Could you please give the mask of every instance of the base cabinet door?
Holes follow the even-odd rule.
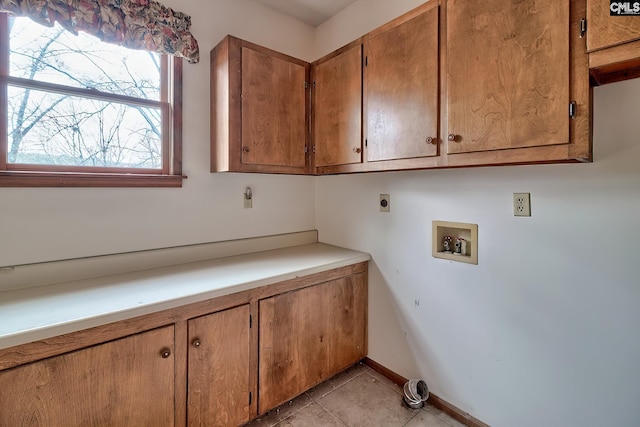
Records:
[[[174,326],[169,326],[147,332],[0,372],[0,426],[169,426],[174,425]]]
[[[359,273],[354,275],[264,299],[259,302],[260,317],[259,346],[259,413],[263,413],[307,390],[365,357],[367,353],[367,290],[366,273]]]
[[[189,320],[188,325],[189,344],[188,361],[188,426],[227,426],[234,427],[250,420],[250,374],[249,370],[250,360],[250,315],[249,304]]]

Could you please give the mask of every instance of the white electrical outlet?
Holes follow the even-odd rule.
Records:
[[[380,212],[390,212],[390,195],[388,194],[380,194]]]
[[[528,217],[532,215],[531,214],[530,193],[514,193],[513,198],[514,216],[524,216]]]

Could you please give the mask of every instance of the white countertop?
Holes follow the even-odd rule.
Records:
[[[319,243],[304,245],[228,257],[136,272],[6,292],[0,292],[0,349],[6,348],[63,334],[81,330],[217,297],[369,260],[370,256],[364,253]]]

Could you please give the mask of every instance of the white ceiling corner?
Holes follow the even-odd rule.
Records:
[[[314,27],[316,27],[337,13],[356,1],[357,0],[255,0],[255,1],[308,24]]]

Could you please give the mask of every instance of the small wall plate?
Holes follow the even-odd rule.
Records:
[[[432,257],[473,264],[478,264],[478,228],[477,224],[473,224],[441,221],[432,221]],[[450,252],[446,251],[444,241],[445,236],[449,236],[452,238]],[[456,239],[460,239],[462,253],[456,253],[455,247]]]
[[[380,212],[390,212],[390,195],[388,194],[380,194]]]

